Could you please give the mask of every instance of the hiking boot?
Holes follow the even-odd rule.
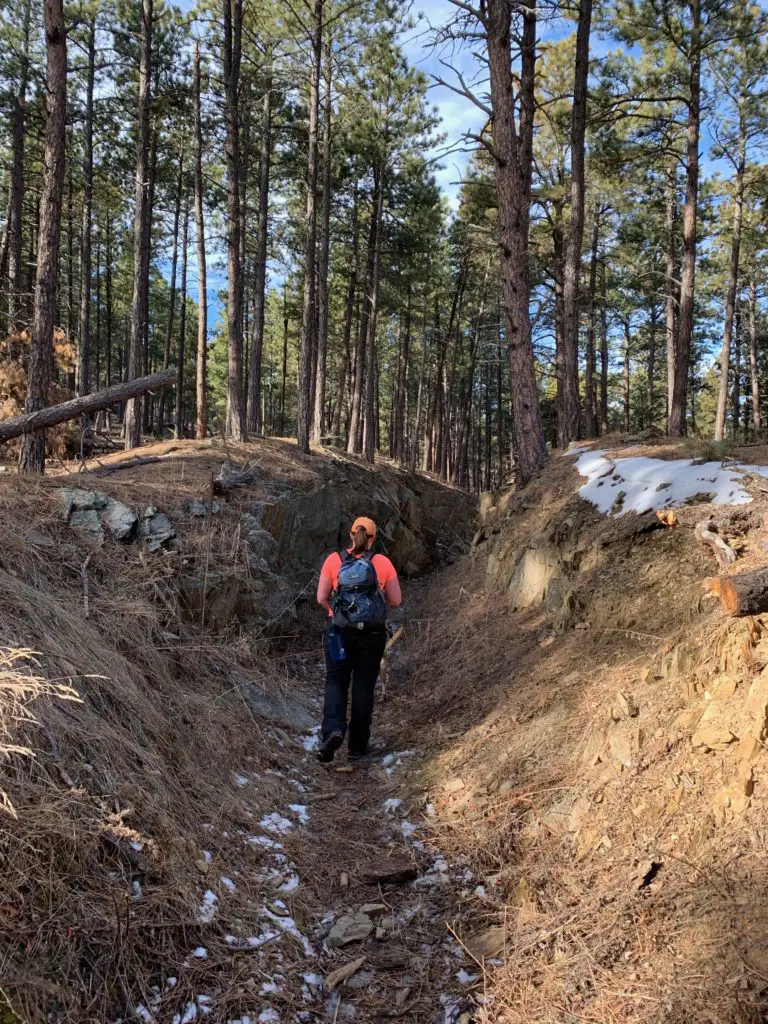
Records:
[[[336,752],[343,743],[343,734],[339,731],[333,732],[324,740],[317,753],[317,758],[320,763],[330,763],[333,759]]]
[[[364,752],[356,752],[350,751],[348,755],[348,759],[351,764],[368,765],[375,764],[381,760],[382,752],[370,749]]]

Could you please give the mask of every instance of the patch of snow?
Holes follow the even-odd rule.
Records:
[[[298,804],[289,804],[289,809],[298,817],[300,825],[307,825],[309,821],[309,815],[306,806]]]
[[[216,904],[218,900],[216,894],[209,889],[204,893],[202,906],[200,907],[199,920],[203,923],[210,923],[214,918],[216,910]]]
[[[203,858],[206,862],[210,862],[212,860],[212,856],[211,852],[207,850],[203,850]]]
[[[595,505],[600,512],[608,514],[616,507],[615,517],[631,512],[642,513],[653,510],[677,506],[699,494],[709,494],[714,505],[743,505],[751,502],[752,498],[742,485],[746,473],[768,476],[768,468],[735,463],[726,467],[720,462],[712,461],[696,465],[693,461],[684,459],[667,461],[645,456],[618,457],[614,459],[607,457],[605,450],[600,449],[581,454],[576,461],[576,468],[588,481],[579,488],[580,496]]]
[[[316,954],[312,946],[309,941],[298,928],[293,918],[279,916],[264,908],[262,911],[263,915],[267,917],[282,930],[296,938],[301,944],[304,950],[306,956],[314,958]],[[277,905],[281,905],[281,901],[277,901]]]
[[[235,774],[234,777],[237,786],[244,787],[248,784],[249,780],[246,776],[239,774]]]
[[[436,815],[435,806],[431,803],[427,803],[425,807],[425,812],[428,817],[433,817]]]
[[[273,941],[280,937],[277,932],[268,930],[257,936],[244,937],[229,935],[225,935],[225,942],[230,948],[242,950],[258,948],[268,942]]]
[[[193,951],[191,955],[193,958],[200,959],[208,959],[208,950],[204,947],[200,946]],[[175,985],[175,978],[174,983]]]
[[[277,834],[284,834],[294,827],[294,823],[282,816],[277,812],[273,812],[264,816],[259,822],[259,826],[270,832]]]
[[[465,985],[474,984],[479,979],[479,975],[468,973],[463,967],[457,972],[456,977],[460,984]]]
[[[387,768],[395,764],[395,754],[389,753],[382,758],[380,763],[382,767]]]
[[[303,980],[308,986],[318,988],[322,986],[324,982],[323,976],[313,972],[303,974]]]
[[[226,1024],[254,1024],[254,1020],[247,1014],[235,1019],[230,1019]]]
[[[279,1024],[280,1018],[278,1012],[271,1007],[267,1007],[260,1012],[258,1019],[259,1024]]]
[[[458,1017],[460,1009],[460,1000],[454,996],[443,994],[440,997],[440,1002],[444,1009],[443,1024],[454,1024]]]
[[[248,837],[248,844],[261,846],[268,849],[277,850],[282,850],[283,848],[282,844],[266,836],[259,835]]]
[[[145,1022],[145,1024],[155,1024],[155,1016],[142,1004],[134,1007],[133,1014],[140,1020]]]
[[[300,880],[298,875],[292,874],[289,878],[278,887],[278,891],[288,893],[295,891],[300,886]]]
[[[317,726],[312,729],[310,733],[301,737],[301,742],[304,749],[309,752],[317,750],[320,744],[320,735],[321,727]]]
[[[383,806],[384,812],[388,814],[394,812],[397,808],[401,806],[402,801],[397,798],[389,798],[384,801]]]
[[[190,1024],[190,1022],[197,1020],[197,1005],[193,1002],[188,1002],[182,1014],[175,1014],[172,1020],[172,1024]]]
[[[475,895],[481,897],[485,897],[486,893],[485,886],[483,885],[478,885],[474,891]]]
[[[135,841],[131,841],[129,845],[134,851],[139,852],[143,849],[143,843]]]
[[[228,877],[223,875],[219,877],[223,886],[230,892],[236,892],[236,884]]]
[[[282,991],[280,986],[273,981],[268,981],[263,983],[260,989],[260,995],[268,995],[270,994],[279,995]]]

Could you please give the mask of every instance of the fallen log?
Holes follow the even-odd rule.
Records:
[[[724,614],[735,617],[753,615],[768,612],[768,568],[763,568],[758,570],[737,575],[716,577],[703,581],[703,586],[711,593],[720,599]]]
[[[710,520],[704,520],[697,523],[695,529],[696,540],[701,544],[711,549],[721,567],[726,569],[738,558],[736,553],[717,532],[717,525]]]
[[[0,422],[0,444],[25,434],[29,434],[104,408],[114,403],[127,400],[149,392],[173,385],[176,381],[176,370],[171,368],[147,376],[111,386],[102,390],[27,414]]]

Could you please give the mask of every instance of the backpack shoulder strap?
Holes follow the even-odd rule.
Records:
[[[353,559],[353,557],[346,549],[342,548],[338,552],[342,565],[347,562]]]

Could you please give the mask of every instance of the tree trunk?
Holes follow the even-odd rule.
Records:
[[[289,322],[287,288],[287,282],[284,282],[283,297],[283,342],[282,365],[282,379],[280,409],[280,437],[285,436],[285,423],[286,401],[288,349],[289,333]]]
[[[25,170],[24,166],[25,142],[26,97],[30,65],[29,56],[31,13],[31,0],[24,0],[22,19],[22,50],[20,56],[19,81],[13,104],[11,136],[11,180],[7,228],[8,246],[8,276],[9,282],[8,305],[8,323],[9,333],[21,328],[20,316],[23,300],[24,284],[22,236],[23,226],[23,210],[25,186]]]
[[[106,223],[105,254],[105,283],[106,323],[105,384],[108,388],[111,383],[112,340],[112,237],[111,216],[107,212]]]
[[[317,232],[318,127],[319,115],[319,84],[322,56],[322,25],[324,0],[314,0],[311,65],[309,84],[309,110],[306,216],[307,226],[307,248],[304,272],[303,313],[300,355],[297,435],[299,450],[309,452],[313,412],[313,379],[317,349],[317,282],[316,278]]]
[[[722,346],[720,361],[720,377],[714,439],[719,442],[724,439],[731,344],[738,286],[741,241],[744,199],[746,159],[746,124],[742,113],[740,117],[740,129],[734,200],[732,236]]]
[[[377,164],[373,170],[374,184],[366,263],[366,273],[362,309],[357,337],[354,380],[347,451],[351,453],[360,453],[362,449],[362,436],[363,404],[367,339],[371,313],[371,295],[378,245],[377,235],[379,202],[382,190],[381,178]]]
[[[329,283],[330,227],[332,189],[331,133],[333,52],[330,32],[326,41],[323,119],[323,166],[321,208],[321,223],[317,281],[318,291],[317,377],[316,381],[312,437],[319,442],[325,429],[325,401],[327,370],[328,333],[329,317]]]
[[[559,444],[564,450],[579,434],[580,415],[578,357],[579,321],[579,282],[584,224],[585,164],[585,141],[589,60],[589,43],[593,0],[580,0],[576,41],[574,87],[571,134],[571,217],[564,273],[563,307],[564,317],[563,391],[560,397],[558,421]]]
[[[378,417],[376,409],[376,401],[378,389],[377,360],[377,329],[379,280],[384,187],[383,178],[385,168],[381,167],[379,171],[379,181],[376,206],[374,210],[375,226],[373,263],[370,287],[366,295],[369,312],[369,321],[366,356],[365,414],[363,428],[363,453],[366,461],[373,463],[377,441]]]
[[[683,252],[680,293],[680,307],[669,430],[671,436],[683,436],[687,433],[686,416],[687,394],[692,342],[694,309],[697,227],[697,206],[699,174],[700,101],[702,53],[701,32],[701,0],[692,0],[689,4],[692,22],[688,109],[686,195],[683,223]]]
[[[228,375],[226,421],[225,432],[233,441],[244,441],[246,436],[246,421],[243,385],[243,282],[241,260],[241,180],[239,104],[243,0],[223,0],[223,66],[225,97],[227,192],[228,297],[227,304],[228,348]]]
[[[152,375],[119,383],[97,392],[92,392],[88,395],[72,399],[54,406],[41,407],[36,410],[29,410],[21,416],[0,422],[0,443],[4,443],[15,438],[23,435],[25,443],[31,437],[43,436],[45,430],[62,422],[75,419],[82,415],[97,411],[147,392],[172,385],[176,379],[176,368],[168,368]],[[48,0],[49,5],[57,0]]]
[[[174,321],[176,293],[176,285],[178,254],[178,238],[184,178],[184,146],[180,149],[177,179],[176,198],[174,212],[172,254],[169,288],[169,304],[163,365],[170,366],[171,357]],[[164,389],[159,398],[156,434],[162,439],[164,435],[166,402],[167,396]]]
[[[196,382],[196,436],[198,440],[205,438],[207,433],[207,286],[204,215],[204,186],[202,168],[201,79],[199,41],[196,40],[194,51],[194,109],[195,145],[195,211],[197,246],[198,288],[198,328]]]
[[[128,378],[139,378],[142,374],[143,345],[148,317],[150,250],[150,202],[149,187],[150,168],[149,153],[150,131],[150,80],[152,65],[153,0],[142,0],[140,57],[138,99],[138,135],[134,227],[134,257],[133,290]],[[139,446],[141,441],[142,415],[142,403],[140,398],[131,398],[125,406],[125,448],[129,450]]]
[[[183,436],[184,384],[184,373],[187,295],[187,276],[188,240],[190,205],[188,195],[186,196],[182,232],[182,247],[179,326],[178,345],[178,372],[176,386],[175,433],[176,440]]]
[[[412,309],[412,283],[410,277],[407,284],[406,299],[405,324],[402,332],[397,375],[395,387],[392,438],[392,457],[403,464],[406,460],[405,398],[408,385],[408,366],[410,355],[410,348]]]
[[[490,268],[490,259],[488,259],[485,268],[480,300],[470,340],[469,361],[466,380],[460,398],[458,412],[456,455],[452,476],[452,482],[456,487],[464,484],[467,473],[468,444],[470,435],[473,398],[475,365],[485,308]]]
[[[559,397],[563,392],[564,369],[565,329],[563,297],[563,288],[565,253],[565,239],[563,225],[563,210],[564,200],[556,199],[553,204],[553,222],[552,226],[554,293],[555,301],[555,364],[556,386],[556,416],[559,421],[560,413],[560,402]]]
[[[601,434],[607,434],[609,429],[608,416],[608,380],[609,362],[607,316],[607,299],[605,253],[603,250],[600,262],[600,337],[601,373],[600,396],[600,420]]]
[[[675,177],[674,170],[670,175],[666,204],[665,226],[666,244],[666,326],[667,376],[667,429],[668,433],[672,412],[672,398],[674,391],[676,352],[676,311],[678,290],[676,280],[677,265],[675,230],[676,218]]]
[[[88,25],[83,172],[84,189],[83,200],[81,247],[81,281],[79,331],[76,370],[76,395],[87,394],[90,389],[89,372],[90,342],[91,271],[91,245],[93,186],[93,105],[95,70],[96,36],[96,13],[91,13]]]
[[[351,267],[346,300],[344,323],[343,350],[343,359],[339,377],[334,412],[332,431],[335,438],[340,438],[342,427],[342,413],[344,402],[346,379],[351,363],[351,351],[350,346],[355,307],[355,301],[357,290],[358,268],[358,195],[355,187],[353,200],[352,219],[352,246]]]
[[[63,0],[44,0],[44,22],[47,58],[45,143],[37,257],[37,272],[34,301],[26,409],[27,416],[40,412],[46,406],[53,365],[53,337],[58,289],[60,225],[65,162],[65,131],[67,108],[66,82],[67,66],[66,30],[64,20]],[[32,433],[24,434],[20,450],[19,471],[43,473],[45,466],[45,433],[39,429]]]
[[[654,400],[655,400],[654,389],[655,360],[656,352],[657,310],[655,296],[651,293],[650,300],[650,306],[649,341],[647,367],[646,397],[647,415],[646,427],[651,428],[653,424]]]
[[[626,434],[630,429],[630,353],[631,337],[629,320],[624,320],[624,351],[623,374],[623,428]]]
[[[595,391],[595,372],[596,368],[595,347],[595,299],[597,283],[597,272],[600,218],[600,208],[596,204],[592,229],[588,306],[585,377],[585,434],[587,438],[597,437],[597,407]]]
[[[734,440],[738,438],[741,402],[741,327],[739,311],[737,308],[735,319],[734,334],[734,379],[732,395],[732,427]]]
[[[761,427],[760,386],[757,353],[757,288],[756,281],[753,275],[749,284],[749,297],[748,304],[750,351],[750,366],[752,401],[752,409],[753,425],[756,435],[760,435]]]
[[[265,55],[266,69],[262,107],[261,145],[258,208],[258,234],[255,266],[254,299],[250,374],[249,381],[249,431],[256,436],[264,430],[261,418],[261,372],[264,336],[266,271],[269,230],[268,216],[272,143],[272,53],[269,44]]]
[[[505,315],[509,369],[512,382],[513,425],[516,441],[518,482],[524,484],[545,464],[547,455],[540,414],[529,310],[530,288],[528,253],[528,235],[532,165],[532,142],[535,100],[536,14],[530,0],[524,4],[520,91],[516,103],[510,61],[511,6],[504,0],[488,0],[486,17],[493,133],[499,211],[501,288]],[[516,132],[514,117],[516,105],[520,110],[520,124]]]

